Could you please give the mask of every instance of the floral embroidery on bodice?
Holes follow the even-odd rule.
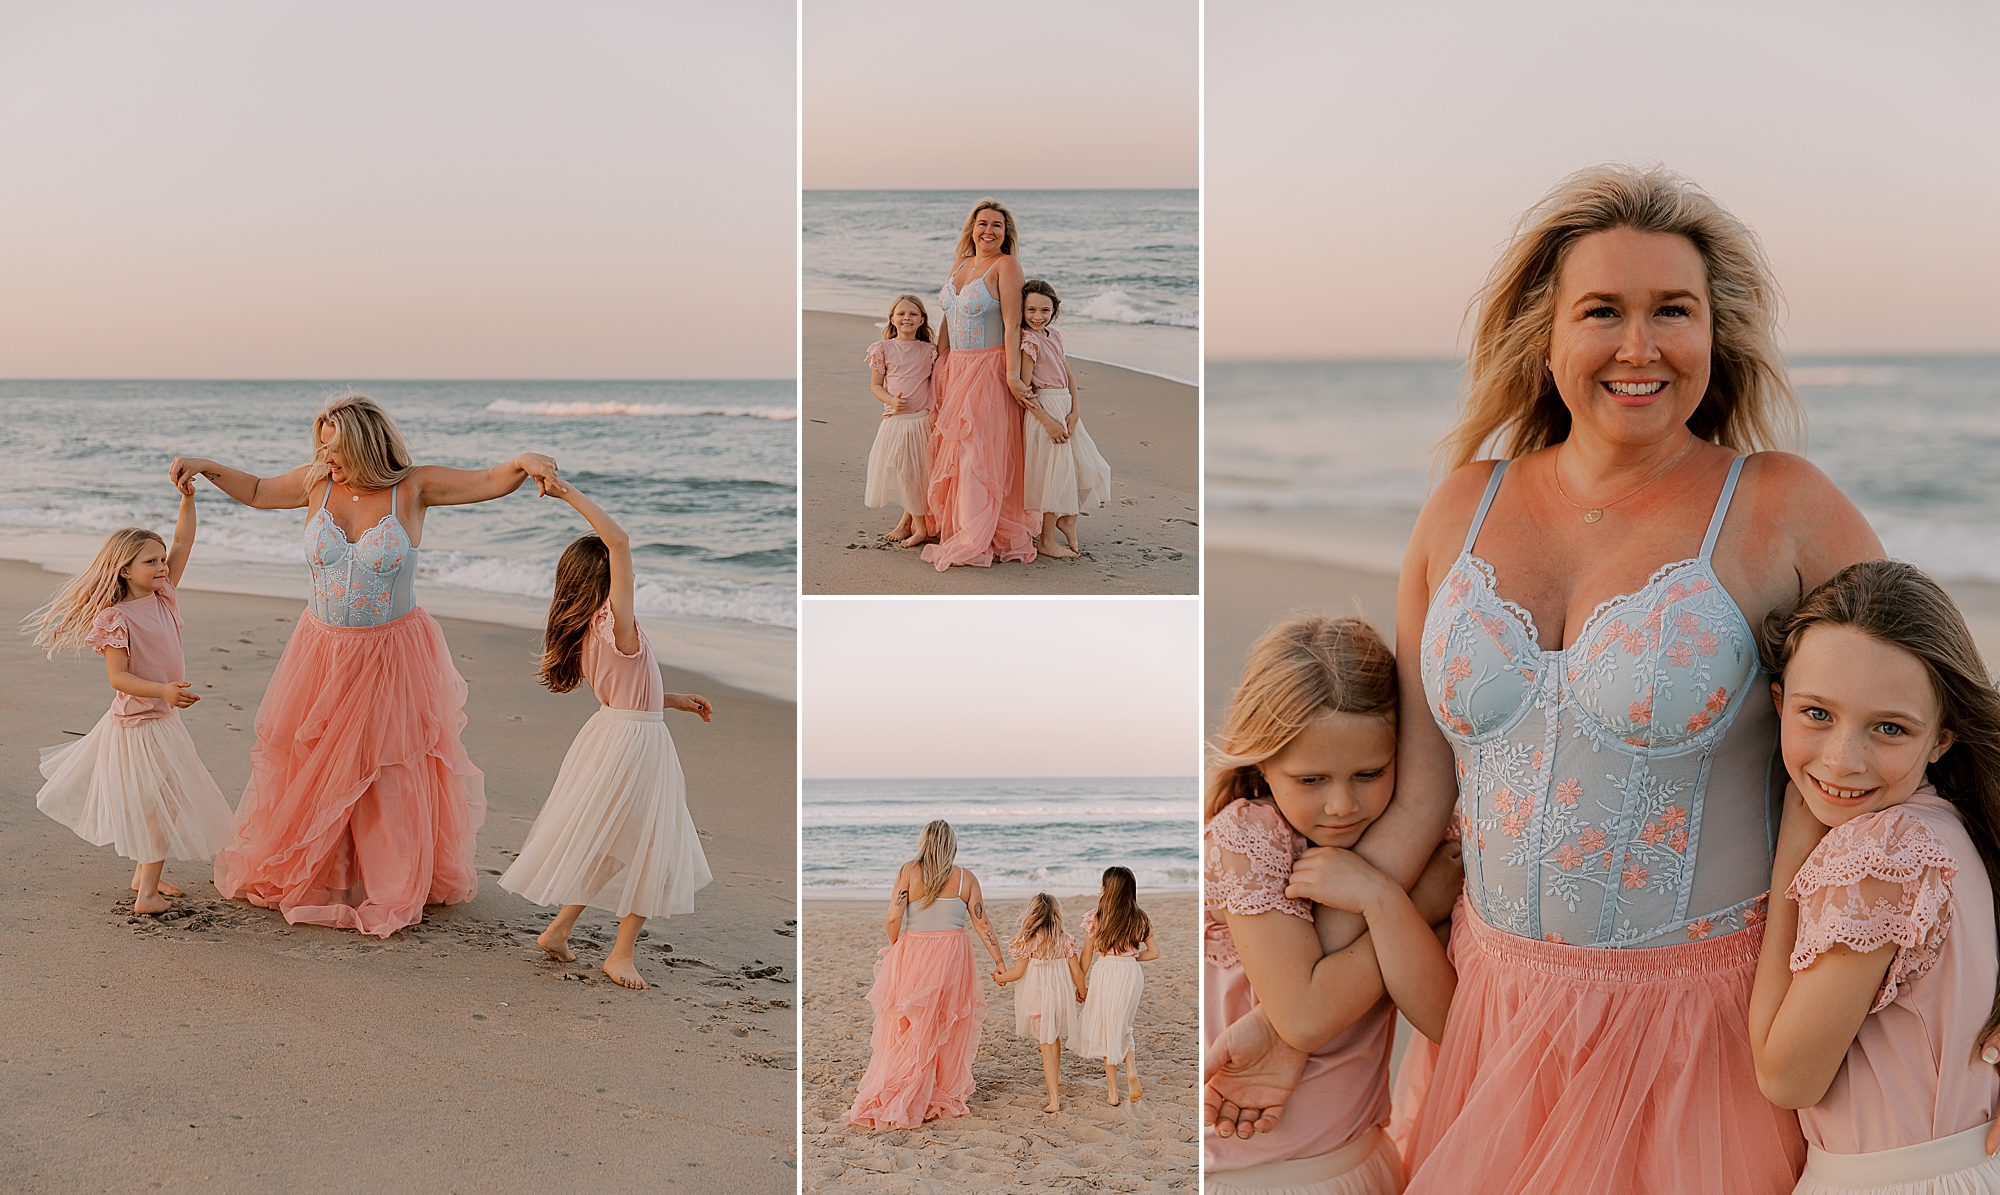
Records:
[[[1773,831],[1770,781],[1776,742],[1776,719],[1750,625],[1713,573],[1710,557],[1744,461],[1732,464],[1697,557],[1665,565],[1637,592],[1612,598],[1593,611],[1571,647],[1544,651],[1531,616],[1497,594],[1492,568],[1472,551],[1507,464],[1495,466],[1460,555],[1433,598],[1424,623],[1420,669],[1428,704],[1455,755],[1468,899],[1485,922],[1507,932],[1572,945],[1610,947],[1671,945],[1740,929],[1763,919]]]
[[[981,349],[1004,346],[1005,332],[1000,301],[990,293],[986,285],[986,276],[982,275],[961,289],[955,289],[949,279],[939,293],[939,301],[948,326],[951,349]]]
[[[335,626],[374,626],[400,617],[414,607],[414,580],[417,551],[395,511],[400,486],[393,493],[390,513],[351,543],[326,509],[324,500],[305,527],[305,547],[313,578],[308,611],[322,623]]]

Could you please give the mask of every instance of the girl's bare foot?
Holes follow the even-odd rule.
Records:
[[[901,540],[907,537],[912,529],[911,525],[912,521],[910,516],[906,512],[890,532],[884,533],[883,538],[890,540]]]
[[[1080,554],[1082,549],[1077,533],[1078,516],[1073,515],[1066,515],[1058,517],[1057,526],[1067,541],[1073,553]]]
[[[1040,554],[1058,558],[1076,557],[1077,552],[1060,542],[1054,535],[1044,534],[1036,539],[1036,550]]]
[[[1049,1102],[1042,1110],[1046,1113],[1057,1113],[1061,1111],[1060,1103],[1058,1097],[1052,1096]]]
[[[607,957],[602,969],[613,982],[632,990],[646,990],[648,986],[638,973],[632,959],[628,957],[621,958],[615,957]]]
[[[551,958],[564,963],[575,961],[576,956],[567,943],[568,933],[559,933],[556,927],[552,925],[538,936],[537,943]]]
[[[136,913],[146,915],[154,915],[163,913],[171,908],[170,902],[161,895],[156,893],[150,899],[142,894],[135,897],[134,908]]]
[[[166,897],[179,897],[184,895],[184,891],[171,883],[161,880],[156,884],[156,890],[159,895]],[[136,879],[130,887],[135,893],[141,889]]]
[[[1143,1090],[1140,1084],[1136,1079],[1128,1078],[1128,1097],[1130,1101],[1136,1102],[1143,1099]]]

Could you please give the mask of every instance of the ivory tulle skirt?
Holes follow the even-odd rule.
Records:
[[[1023,410],[1024,470],[1024,501],[1027,511],[1071,516],[1089,508],[1104,506],[1110,495],[1111,469],[1095,446],[1081,420],[1064,444],[1056,444],[1034,412]],[[1041,389],[1036,392],[1043,409],[1059,423],[1066,420],[1074,401],[1068,389]]]
[[[661,711],[633,711],[602,707],[584,724],[567,752],[554,785],[514,863],[498,881],[501,887],[541,906],[582,904],[624,916],[658,917],[692,912],[695,892],[713,880],[686,805],[684,776]]]
[[[972,1066],[981,1038],[981,1025],[987,1010],[974,969],[971,939],[963,929],[907,932],[878,954],[874,983],[866,997],[874,1010],[870,1060],[855,1101],[843,1118],[846,1122],[877,1130],[917,1127],[930,1119],[964,1115],[974,1088]]]
[[[1094,962],[1086,978],[1087,999],[1081,1010],[1072,1047],[1078,1054],[1121,1063],[1134,1049],[1133,1027],[1144,986],[1143,966],[1130,956],[1100,956]]]
[[[1263,1164],[1235,1170],[1206,1170],[1202,1189],[1209,1195],[1399,1195],[1404,1189],[1404,1169],[1396,1149],[1382,1129],[1372,1126],[1354,1140],[1332,1152],[1312,1157]]]
[[[1564,946],[1507,934],[1482,922],[1461,897],[1454,911],[1449,951],[1459,980],[1415,1138],[1408,1190],[1416,1195],[1477,1191],[1499,1195],[1584,1195],[1588,1193],[1762,1195],[1791,1190],[1806,1159],[1796,1114],[1768,1103],[1757,1086],[1748,1035],[1747,1007],[1763,932],[1762,925],[1708,940],[1646,950]]]
[[[941,358],[933,374],[934,406],[928,512],[940,542],[924,547],[922,557],[942,572],[956,564],[988,567],[996,557],[1004,561],[1032,561],[1036,554],[1033,542],[1040,527],[1029,523],[1023,501],[1022,410],[1005,381],[1005,347],[952,351]]]
[[[476,893],[475,835],[485,816],[482,773],[472,765],[460,742],[466,689],[436,621],[420,608],[374,627],[335,627],[303,614],[258,707],[250,780],[236,811],[234,841],[215,858],[215,881],[224,896],[282,910],[288,921],[344,927],[383,937],[422,919],[423,905],[465,902]]]
[[[931,411],[925,410],[892,415],[882,418],[868,459],[864,502],[867,507],[875,508],[894,503],[910,514],[923,515],[926,509],[930,470]]]
[[[1017,985],[1015,997],[1016,1034],[1046,1044],[1072,1039],[1075,1029],[1078,1005],[1075,999],[1075,988],[1067,960],[1030,959],[1024,976]]]
[[[37,808],[96,846],[112,845],[117,854],[143,864],[166,860],[208,860],[232,838],[232,814],[225,797],[199,758],[177,710],[164,716],[124,726],[108,711],[82,739],[40,751],[40,769],[47,781],[37,794]]]
[[[1810,1146],[1805,1173],[1794,1189],[1795,1195],[2000,1195],[2000,1157],[1987,1156],[1984,1143],[1990,1124],[1924,1143],[1895,1149],[1855,1155],[1831,1154]]]

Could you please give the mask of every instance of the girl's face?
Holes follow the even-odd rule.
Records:
[[[321,424],[318,430],[318,442],[321,448],[320,455],[330,468],[329,476],[334,481],[346,486],[347,480],[343,458],[336,443],[337,429],[332,423]]]
[[[168,551],[164,544],[156,540],[147,540],[131,564],[122,569],[120,575],[126,582],[135,596],[147,596],[156,592],[169,578]]]
[[[989,208],[980,210],[974,217],[972,232],[976,250],[982,256],[1000,253],[1005,237],[1005,217],[997,210]]]
[[[1031,330],[1042,331],[1053,318],[1055,309],[1054,304],[1048,296],[1037,293],[1027,295],[1024,301],[1023,312],[1024,319]]]
[[[1548,361],[1558,390],[1576,428],[1590,427],[1618,444],[1654,444],[1672,435],[1697,408],[1708,386],[1712,337],[1706,268],[1701,255],[1685,236],[1620,229],[1588,234],[1573,244],[1558,279]]]
[[[1316,846],[1351,847],[1388,805],[1395,788],[1396,728],[1393,718],[1326,711],[1311,721],[1281,750],[1263,763],[1261,770],[1283,816],[1292,827]]]
[[[1848,627],[1820,625],[1804,632],[1781,682],[1772,684],[1780,715],[1782,750],[1786,768],[1814,816],[1829,828],[1905,801],[1923,781],[1926,766],[1940,757],[1953,741],[1952,733],[1939,727],[1939,703],[1924,665],[1913,655]]]
[[[896,304],[890,316],[890,324],[900,339],[913,340],[925,321],[923,314],[911,303],[904,301]]]

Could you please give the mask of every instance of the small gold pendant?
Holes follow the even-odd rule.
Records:
[[[1592,508],[1585,513],[1584,520],[1587,523],[1595,523],[1601,520],[1603,516],[1603,512],[1602,508]]]

